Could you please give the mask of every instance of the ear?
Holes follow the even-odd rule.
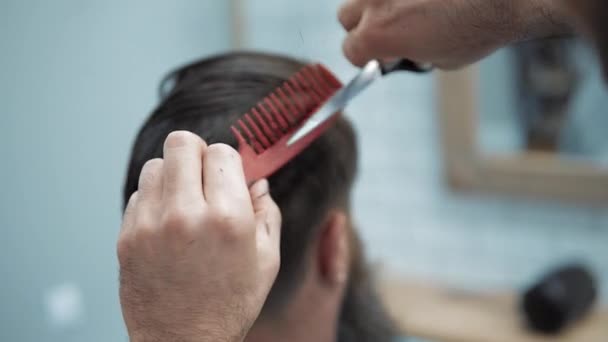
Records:
[[[347,282],[350,262],[349,230],[348,217],[344,211],[340,210],[331,210],[328,214],[319,234],[317,259],[319,272],[319,276],[323,282],[331,286],[339,286]]]

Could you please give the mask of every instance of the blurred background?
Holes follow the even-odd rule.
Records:
[[[0,226],[4,235],[0,239],[0,341],[127,341],[118,303],[118,269],[115,254],[115,241],[121,220],[121,192],[129,149],[139,126],[157,102],[157,85],[166,71],[194,59],[240,47],[282,53],[324,63],[345,81],[357,72],[341,55],[343,32],[335,17],[340,0],[285,1],[281,0],[157,0],[151,1],[1,0],[0,5],[0,145],[5,150],[0,166]],[[354,211],[371,260],[383,271],[402,278],[475,292],[520,293],[553,267],[576,259],[595,275],[600,303],[608,303],[608,209],[603,205],[604,193],[577,193],[574,199],[540,191],[529,196],[525,191],[491,191],[474,183],[460,187],[450,176],[445,134],[452,127],[445,124],[440,90],[455,85],[437,76],[397,75],[375,85],[347,110],[359,133],[361,159]],[[566,172],[570,180],[584,181],[589,173],[597,181],[590,189],[608,185],[603,174],[608,148],[605,109],[608,104],[594,60],[581,42],[565,42],[543,47],[520,47],[502,51],[467,72],[478,113],[470,116],[478,146],[470,149],[481,157],[465,161],[477,171],[486,156],[534,152],[563,156],[586,172],[579,175]],[[527,92],[538,94],[534,103],[525,103],[517,94],[528,85]],[[529,75],[528,65],[546,66],[549,76]],[[532,184],[544,183],[542,173],[536,173]]]

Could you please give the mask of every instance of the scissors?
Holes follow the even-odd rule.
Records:
[[[357,76],[341,89],[334,95],[294,133],[287,143],[287,147],[297,142],[333,116],[337,112],[343,110],[350,101],[375,81],[383,76],[396,71],[408,71],[418,73],[425,73],[431,71],[434,67],[430,64],[421,64],[405,59],[401,59],[390,63],[382,63],[377,60],[373,60],[367,63]]]

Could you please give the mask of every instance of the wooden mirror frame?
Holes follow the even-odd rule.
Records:
[[[479,93],[479,67],[475,65],[458,71],[437,73],[438,114],[444,173],[447,182],[452,189],[462,191],[494,192],[576,202],[593,203],[608,203],[608,170],[590,162],[581,161],[546,152],[527,152],[491,155],[482,152],[478,141]]]

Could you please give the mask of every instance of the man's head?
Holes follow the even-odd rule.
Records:
[[[585,34],[592,40],[599,53],[602,64],[605,77],[608,82],[608,1],[604,0],[561,0],[559,1],[567,15],[572,19],[574,24]]]
[[[261,315],[248,338],[252,340],[290,339],[334,340],[337,333],[341,336],[340,340],[375,341],[387,340],[393,333],[391,325],[384,314],[369,282],[356,235],[352,228],[349,207],[350,194],[356,172],[357,156],[355,135],[350,124],[341,117],[332,127],[309,147],[269,179],[272,196],[280,207],[283,218],[281,245],[281,266],[279,274]],[[181,68],[169,75],[161,85],[161,102],[140,130],[133,149],[124,192],[125,204],[131,194],[137,190],[138,178],[143,164],[149,159],[162,157],[163,141],[171,131],[186,130],[196,133],[209,144],[220,142],[238,147],[229,128],[238,118],[302,67],[302,63],[285,57],[249,53],[224,55],[196,62]]]

